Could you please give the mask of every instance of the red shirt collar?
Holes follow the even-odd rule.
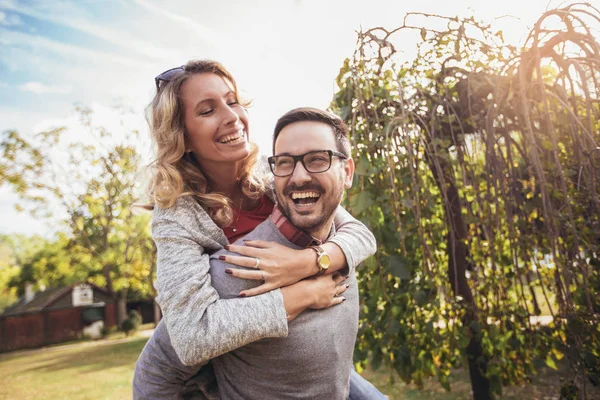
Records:
[[[292,243],[300,247],[304,248],[309,246],[320,245],[322,244],[321,240],[315,238],[306,232],[294,226],[278,208],[277,204],[275,204],[271,217],[273,222],[277,227],[283,236]]]

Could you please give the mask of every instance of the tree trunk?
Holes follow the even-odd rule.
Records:
[[[440,191],[445,194],[443,198],[446,222],[448,227],[448,276],[454,295],[462,297],[466,310],[462,322],[470,336],[470,340],[465,350],[474,400],[492,400],[490,379],[486,376],[488,362],[483,353],[481,343],[481,327],[474,299],[466,277],[466,271],[469,263],[468,256],[468,248],[465,243],[468,238],[466,225],[462,216],[460,198],[454,179],[451,165],[441,156],[437,156],[441,150],[447,158],[451,157],[445,150],[438,147],[434,154],[427,154],[428,163]],[[428,146],[434,146],[430,142]]]
[[[536,294],[534,289],[531,283],[530,273],[528,271],[525,275],[526,280],[532,299],[534,310],[534,315],[538,316],[541,315],[541,310],[538,303]]]
[[[117,323],[120,328],[123,322],[127,317],[127,287],[118,292],[116,296],[117,304],[116,311]]]

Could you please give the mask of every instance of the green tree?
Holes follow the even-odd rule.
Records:
[[[19,274],[19,268],[14,265],[14,260],[12,250],[8,243],[6,242],[6,238],[4,235],[0,235],[0,314],[9,306],[17,300],[17,289],[10,286],[10,282]]]
[[[501,392],[502,384],[525,382],[535,373],[534,359],[541,356],[551,368],[566,353],[577,374],[577,388],[585,393],[585,382],[597,375],[600,350],[598,319],[600,227],[600,97],[600,46],[590,27],[600,25],[600,11],[588,5],[576,4],[542,14],[521,50],[504,43],[502,33],[474,19],[410,13],[398,29],[374,28],[360,33],[354,56],[346,61],[338,77],[338,90],[331,107],[350,124],[358,179],[347,200],[350,210],[369,224],[378,236],[379,252],[362,273],[360,285],[364,308],[357,355],[363,361],[371,353],[374,367],[384,362],[393,367],[404,380],[421,384],[426,376],[436,376],[447,389],[451,367],[467,363],[475,399],[488,399]],[[421,36],[415,60],[402,63],[397,48],[404,35],[413,32]],[[550,310],[554,320],[547,330],[534,323],[542,307]],[[409,23],[418,16],[428,21],[423,25]],[[549,27],[550,20],[561,21],[561,28]],[[429,21],[435,21],[441,28],[429,28]]]
[[[0,145],[3,156],[0,166],[0,184],[9,183],[22,200],[19,209],[28,209],[36,217],[60,219],[65,233],[56,243],[56,247],[38,255],[35,265],[41,273],[38,279],[49,279],[48,274],[72,268],[72,276],[83,277],[89,281],[104,287],[114,296],[117,302],[117,319],[120,324],[126,317],[126,298],[130,288],[141,294],[149,296],[153,294],[151,285],[154,250],[149,231],[149,215],[135,215],[130,208],[140,194],[140,157],[134,145],[126,143],[125,139],[120,140],[105,129],[94,125],[91,110],[78,107],[82,127],[87,130],[87,137],[95,141],[94,145],[70,139],[72,133],[65,128],[54,129],[38,134],[34,144],[14,131],[6,132]],[[130,137],[137,138],[137,132],[130,132]]]

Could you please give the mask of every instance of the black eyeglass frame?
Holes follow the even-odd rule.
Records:
[[[178,71],[184,71],[186,67],[182,66],[172,68],[167,70],[163,72],[157,76],[155,78],[156,89],[158,90],[160,86],[160,82],[162,81],[166,82],[169,82]]]
[[[348,157],[340,152],[329,150],[315,150],[299,155],[279,155],[268,157],[267,161],[268,161],[271,171],[275,176],[280,177],[284,177],[291,176],[294,172],[299,160],[301,162],[305,170],[310,173],[323,173],[327,171],[331,168],[333,156],[335,156],[343,160],[349,159]],[[315,172],[309,170],[304,161],[304,157],[310,154],[314,154],[315,153],[327,153],[329,156],[329,166],[324,170]],[[279,175],[274,171],[275,167],[275,163],[278,157],[287,157],[292,158],[294,162],[293,167],[290,173],[283,175]]]

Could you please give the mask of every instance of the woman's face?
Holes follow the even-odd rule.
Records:
[[[209,170],[222,167],[226,164],[232,164],[245,158],[249,154],[250,150],[248,139],[248,120],[246,110],[239,103],[232,86],[221,77],[212,73],[203,73],[190,76],[182,86],[186,133],[186,150],[191,150],[203,167]]]

